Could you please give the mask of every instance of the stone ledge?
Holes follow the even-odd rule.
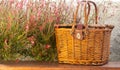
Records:
[[[19,63],[11,62],[2,62],[0,65],[0,70],[120,70],[120,62],[109,62],[108,64],[101,66],[88,66],[74,65],[65,64],[51,63],[45,63],[41,62],[43,63],[39,62],[17,62]]]

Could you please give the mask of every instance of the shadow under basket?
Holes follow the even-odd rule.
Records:
[[[87,35],[86,35],[83,33],[85,33],[86,30],[83,28],[82,30],[78,30],[78,31],[82,31],[83,34],[84,34],[84,37],[82,40],[80,40],[74,37],[71,33],[72,28],[69,25],[68,27],[63,25],[59,25],[59,27],[55,28],[56,44],[58,56],[58,59],[59,63],[77,64],[84,65],[103,65],[107,63],[109,58],[110,48],[110,38],[111,32],[113,28],[113,26],[109,25],[102,26],[96,25],[98,26],[94,25],[90,25],[88,26]],[[77,30],[77,28],[74,29]]]

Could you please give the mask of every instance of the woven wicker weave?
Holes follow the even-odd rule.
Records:
[[[88,15],[86,13],[86,9],[85,12],[85,21],[84,28],[82,29],[76,29],[75,26],[76,26],[75,24],[77,12],[79,7],[77,7],[77,9],[74,19],[73,25],[71,27],[67,25],[63,24],[64,25],[59,25],[59,27],[55,28],[56,42],[58,57],[59,64],[60,63],[66,63],[73,64],[90,65],[102,65],[107,63],[108,62],[109,52],[110,42],[110,38],[111,32],[113,28],[113,26],[108,25],[104,25],[104,26],[96,24],[96,25],[88,25],[87,23]],[[96,22],[97,24],[97,8],[94,2],[90,1],[86,2],[89,4],[93,3],[92,4],[95,6],[96,14]],[[82,36],[84,37],[80,39],[78,38],[78,39],[74,37],[75,32],[81,32],[80,34],[80,38]],[[84,4],[86,5],[88,4]],[[77,36],[79,37],[79,35]]]

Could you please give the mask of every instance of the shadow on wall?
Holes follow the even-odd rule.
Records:
[[[120,30],[119,32],[120,28],[119,23],[117,27],[116,25],[112,33],[111,38],[111,44],[110,53],[111,51],[110,57],[110,61],[120,61]]]

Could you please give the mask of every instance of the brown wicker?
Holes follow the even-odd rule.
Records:
[[[55,28],[56,42],[58,57],[59,64],[60,63],[76,64],[87,65],[102,65],[107,63],[108,62],[110,43],[110,38],[111,32],[113,28],[113,26],[109,25],[98,25],[97,22],[97,8],[94,2],[90,1],[86,2],[86,3],[90,4],[92,3],[95,7],[96,14],[95,21],[96,19],[96,24],[92,25],[88,25],[87,21],[88,19],[88,15],[86,13],[86,5],[88,4],[85,4],[85,10],[84,8],[85,14],[85,23],[81,29],[76,29],[78,28],[74,27],[78,25],[75,25],[77,12],[78,12],[79,5],[77,6],[77,10],[75,15],[73,24],[68,25],[63,24],[58,27]]]

